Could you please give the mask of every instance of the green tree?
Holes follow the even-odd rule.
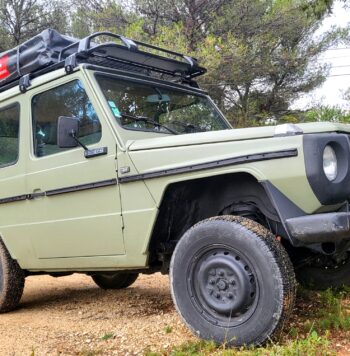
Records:
[[[343,94],[343,99],[349,102],[350,104],[350,86]]]
[[[65,32],[68,23],[66,14],[67,10],[66,8],[67,4],[63,1],[35,0],[2,0],[0,3],[0,52],[13,47],[14,47],[39,33],[43,30],[50,27]]]
[[[127,31],[127,27],[133,24],[138,18],[136,14],[132,11],[131,5],[127,2],[119,0],[75,0],[75,9],[72,15],[72,31],[73,35],[80,38],[97,31],[108,31],[123,34]]]
[[[212,34],[207,37],[204,44],[198,51],[200,57],[209,70],[208,75],[204,78],[203,83],[213,95],[234,124],[241,127],[259,123],[255,120],[258,114],[266,113],[278,116],[279,111],[284,111],[292,100],[296,99],[301,93],[307,93],[321,84],[324,80],[327,73],[327,66],[316,63],[318,56],[340,39],[343,33],[334,29],[315,38],[315,33],[320,26],[322,21],[320,14],[314,15],[305,11],[305,2],[280,0],[263,1],[255,0],[248,1],[238,0],[234,6],[224,6],[212,26],[211,30]],[[324,17],[328,10],[324,8]]]
[[[265,124],[267,118],[273,117],[281,121],[295,120],[301,116],[292,114],[288,108],[291,102],[301,94],[311,91],[324,81],[328,69],[326,65],[318,64],[317,57],[328,48],[346,37],[347,31],[333,29],[316,37],[315,34],[321,25],[323,19],[332,11],[333,0],[151,0],[0,0],[0,51],[16,45],[48,27],[53,27],[62,32],[81,38],[93,32],[107,30],[197,57],[202,65],[208,68],[208,74],[199,79],[201,85],[206,88],[220,107],[236,127]],[[343,0],[346,5],[350,0]]]
[[[305,117],[304,122],[317,122],[324,121],[338,123],[350,123],[350,114],[343,109],[337,106],[319,105],[309,110],[305,113]]]
[[[183,33],[186,37],[189,51],[195,50],[208,33],[209,28],[217,13],[224,4],[229,4],[234,7],[234,1],[230,0],[135,0],[136,8],[138,12],[144,19],[144,30],[151,36],[157,36],[160,27],[172,25],[176,23],[182,27]]]
[[[266,116],[282,117],[288,109],[290,102],[300,95],[311,91],[323,82],[327,73],[327,66],[317,64],[317,57],[346,34],[334,29],[315,38],[315,33],[321,25],[323,18],[331,12],[333,0],[267,0],[263,1],[225,0],[208,1],[188,0],[135,0],[136,8],[141,16],[141,22],[131,26],[135,31],[130,31],[137,36],[159,45],[170,46],[173,50],[183,51],[199,58],[202,64],[208,68],[208,74],[199,81],[207,89],[221,108],[236,126],[247,126],[265,123]]]

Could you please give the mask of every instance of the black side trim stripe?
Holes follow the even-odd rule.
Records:
[[[117,179],[112,179],[91,183],[79,185],[67,187],[51,190],[45,192],[41,192],[16,196],[5,198],[0,199],[0,204],[22,201],[27,200],[31,200],[40,197],[48,196],[48,197],[62,194],[81,191],[86,190],[93,189],[110,186],[119,184],[118,183]]]
[[[241,156],[198,164],[165,170],[135,175],[124,177],[119,177],[118,179],[120,183],[124,183],[133,182],[141,180],[149,179],[185,173],[190,172],[194,172],[202,170],[211,169],[228,166],[261,161],[294,157],[298,156],[298,149],[290,149],[288,150],[279,151],[263,153]]]
[[[20,196],[16,196],[5,198],[0,199],[0,204],[6,203],[15,202],[26,200],[28,199],[28,195],[18,195]]]
[[[66,193],[74,192],[92,189],[104,187],[113,185],[117,185],[117,179],[112,179],[108,180],[85,184],[74,186],[57,189],[51,190],[46,191],[46,196],[51,196],[58,195]]]
[[[188,166],[142,174],[125,177],[121,177],[118,179],[113,179],[79,185],[50,190],[43,192],[19,195],[0,199],[0,204],[15,202],[34,199],[39,197],[48,196],[47,197],[68,193],[116,185],[120,182],[121,183],[135,182],[136,181],[185,173],[198,171],[202,170],[241,164],[283,158],[294,157],[298,155],[297,149],[286,150],[264,153],[242,156],[204,163]]]

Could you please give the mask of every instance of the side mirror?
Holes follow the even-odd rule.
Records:
[[[57,129],[57,143],[60,148],[70,148],[77,147],[79,144],[76,138],[79,137],[79,119],[75,117],[67,117],[61,116],[58,118]]]

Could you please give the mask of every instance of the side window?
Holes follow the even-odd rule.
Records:
[[[18,160],[19,144],[19,124],[20,110],[19,105],[14,105],[0,110],[0,167],[9,165],[14,164]]]
[[[80,123],[79,137],[82,143],[89,145],[99,142],[101,138],[101,124],[89,99],[82,84],[79,80],[76,80],[39,94],[34,97],[32,101],[32,109],[34,152],[37,157],[41,157],[68,150],[58,147],[57,142],[57,125],[58,117],[62,116],[77,117]]]

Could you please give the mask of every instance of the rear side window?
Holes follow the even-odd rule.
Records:
[[[14,105],[0,110],[0,167],[9,165],[14,164],[18,160],[19,144],[19,122],[20,110],[19,105]]]
[[[46,156],[66,150],[57,146],[57,124],[59,116],[75,117],[79,119],[80,130],[79,131],[79,139],[83,144],[88,145],[96,143],[100,141],[102,135],[100,122],[82,84],[79,79],[39,94],[34,97],[32,101],[32,109],[34,152],[37,157]]]

